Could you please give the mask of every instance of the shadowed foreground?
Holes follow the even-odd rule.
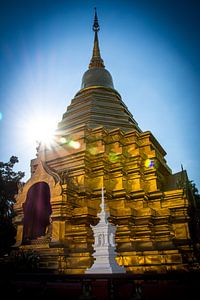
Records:
[[[137,300],[141,299],[148,300],[155,300],[160,299],[165,300],[182,299],[180,300],[194,299],[194,295],[198,295],[200,291],[200,272],[192,273],[154,275],[150,274],[146,275],[116,274],[80,275],[62,275],[47,273],[16,273],[4,274],[1,278],[0,288],[1,292],[7,296],[17,296],[28,299],[33,298],[47,297],[50,298],[61,296],[65,299],[84,300],[84,299],[103,300],[122,300],[126,299],[131,300]]]

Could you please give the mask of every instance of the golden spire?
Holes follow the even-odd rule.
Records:
[[[89,65],[89,69],[94,68],[105,68],[104,63],[101,57],[100,52],[98,38],[98,34],[97,34],[100,28],[99,25],[97,16],[96,7],[95,10],[95,14],[94,18],[93,31],[95,32],[94,41],[93,54]]]

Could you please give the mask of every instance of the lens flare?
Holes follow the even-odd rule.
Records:
[[[154,161],[150,159],[146,159],[145,162],[145,167],[147,168],[151,168],[155,166]]]
[[[0,112],[0,122],[2,120],[3,116],[2,112]]]
[[[60,138],[60,143],[63,144],[65,144],[66,143],[66,139],[63,137]]]
[[[78,141],[74,141],[73,140],[69,141],[68,145],[73,148],[75,149],[79,149],[80,147],[80,143]]]
[[[112,152],[110,152],[108,156],[109,161],[112,163],[116,163],[118,161],[118,157],[116,153]]]
[[[91,155],[96,155],[97,153],[97,147],[90,147],[88,150]]]
[[[77,141],[70,140],[64,137],[61,137],[60,139],[60,143],[63,144],[65,144],[71,147],[71,148],[78,149],[79,149],[81,145],[79,145],[81,144]]]

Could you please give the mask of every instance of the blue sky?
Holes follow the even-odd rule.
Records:
[[[187,171],[190,179],[194,181],[200,190],[200,144],[199,140],[200,88],[200,20],[199,15],[200,1],[131,0],[85,1],[38,0],[32,1],[26,0],[0,0],[0,161],[7,161],[12,154],[18,156],[20,162],[16,168],[26,172],[26,179],[30,176],[29,168],[31,159],[35,157],[36,151],[36,141],[27,137],[26,124],[36,116],[44,113],[52,118],[53,123],[58,123],[74,95],[80,89],[82,75],[87,69],[91,57],[93,42],[92,24],[95,5],[97,7],[100,25],[101,29],[99,35],[101,54],[107,69],[112,73],[115,88],[119,93],[143,131],[150,130],[167,152],[166,160],[173,173],[180,171],[182,165]]]

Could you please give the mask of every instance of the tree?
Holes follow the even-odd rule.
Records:
[[[15,242],[16,229],[13,223],[14,211],[13,206],[15,202],[15,196],[18,191],[18,186],[21,180],[24,176],[24,173],[20,171],[16,172],[12,170],[14,166],[18,161],[18,159],[16,156],[12,156],[8,163],[0,162],[0,256],[1,256],[9,252],[10,248]]]
[[[190,182],[189,180],[189,187],[191,191],[193,199],[194,199],[194,201],[196,208],[200,209],[200,195],[197,187],[196,186],[196,185],[193,181],[192,179]]]

